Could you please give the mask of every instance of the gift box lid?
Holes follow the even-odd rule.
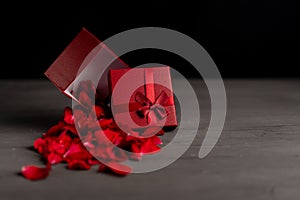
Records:
[[[148,74],[150,78],[150,81],[153,81],[155,88],[159,85],[156,84],[164,85],[168,90],[166,90],[169,97],[170,95],[171,99],[173,99],[173,95],[172,82],[170,72],[170,67],[168,66],[156,66],[158,67],[144,68],[121,69],[113,69],[109,71],[110,87],[110,92],[111,94],[121,77],[125,75],[130,75],[125,79],[128,80],[128,84],[122,84],[122,88],[123,87],[127,88],[123,90],[119,90],[119,95],[114,97],[112,100],[112,103],[116,102],[121,103],[127,103],[125,99],[123,98],[126,96],[126,92],[128,92],[128,89],[137,86],[135,85],[143,86],[147,89],[147,78],[146,74]],[[154,91],[154,94],[148,93],[147,96],[150,100],[154,102],[155,100],[155,95],[156,97],[160,94],[159,93],[158,91]]]
[[[106,50],[104,55],[115,59],[114,63],[109,68],[130,68],[121,60],[105,45],[98,39],[87,30],[83,27],[82,29],[64,50],[53,63],[44,73],[53,84],[61,91],[68,96],[76,100],[71,91],[74,87],[71,87],[75,80],[78,76],[85,68],[88,64],[92,62],[95,56],[101,51]],[[106,70],[103,74],[99,82],[102,83],[101,87],[102,95],[102,99],[106,98],[109,94],[107,74],[109,70]],[[101,63],[97,67],[101,68]]]

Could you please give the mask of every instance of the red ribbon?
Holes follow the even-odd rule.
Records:
[[[144,68],[145,82],[145,94],[147,95],[144,95],[140,92],[137,93],[135,97],[136,102],[138,102],[142,107],[138,109],[137,113],[140,117],[144,118],[146,116],[147,120],[148,125],[150,122],[155,123],[158,117],[158,119],[162,119],[166,117],[167,113],[164,107],[167,102],[168,102],[169,98],[165,91],[162,91],[156,99],[155,98],[154,78],[153,73],[154,73],[152,68],[146,68],[145,70]],[[152,118],[150,121],[150,115],[148,115],[152,112],[156,115],[152,115],[151,114]]]
[[[166,108],[168,106],[172,106],[173,104],[168,95],[164,89],[155,99],[155,83],[153,73],[153,69],[151,68],[145,68],[144,70],[145,82],[144,87],[145,95],[141,92],[137,92],[135,96],[135,102],[130,102],[129,105],[129,112],[136,112],[139,117],[142,118],[146,118],[147,120],[147,124],[151,124],[155,125],[155,123],[159,120],[164,119],[168,114]],[[114,105],[114,109],[121,113],[126,111],[126,107],[128,107],[128,104],[123,104],[119,105]]]
[[[154,102],[150,101],[147,97],[140,92],[139,92],[136,94],[135,99],[142,107],[138,109],[137,113],[138,113],[139,116],[143,118],[145,117],[147,118],[147,122],[149,125],[150,121],[154,124],[157,120],[158,119],[156,118],[161,119],[165,118],[168,114],[163,106],[168,102],[169,98],[165,91],[162,91],[155,101]],[[149,116],[150,112],[154,112],[155,115],[152,115],[151,121]]]

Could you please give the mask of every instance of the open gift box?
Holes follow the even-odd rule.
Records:
[[[45,74],[49,79],[61,92],[79,102],[75,95],[77,86],[83,81],[90,80],[97,87],[97,100],[102,101],[111,100],[111,105],[112,109],[117,108],[117,115],[114,116],[117,121],[128,125],[127,121],[129,117],[135,122],[129,125],[130,129],[135,129],[153,126],[160,126],[167,130],[174,129],[177,125],[176,111],[174,101],[170,71],[169,67],[139,68],[131,69],[121,60],[104,44],[93,35],[83,28],[47,70]],[[119,81],[125,75],[131,74],[131,78],[121,84],[125,90],[118,90],[115,95],[111,96],[115,87]],[[129,88],[139,83],[139,87],[133,90]],[[126,94],[131,96],[126,100]]]

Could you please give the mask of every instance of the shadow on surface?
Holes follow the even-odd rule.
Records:
[[[52,112],[44,110],[44,111],[37,110],[33,111],[26,111],[10,112],[6,113],[0,117],[1,124],[0,127],[10,127],[24,129],[24,128],[46,130],[57,123],[62,117],[63,113],[63,109],[62,108],[62,112]]]

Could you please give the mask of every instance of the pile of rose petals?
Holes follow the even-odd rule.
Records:
[[[47,177],[51,170],[51,166],[60,163],[66,163],[68,169],[75,170],[88,170],[93,166],[98,166],[98,172],[109,172],[118,175],[126,175],[131,172],[131,168],[120,163],[128,159],[139,160],[146,154],[150,154],[158,152],[162,143],[158,136],[164,134],[163,130],[149,137],[135,137],[138,135],[148,134],[151,129],[137,130],[127,133],[121,130],[116,124],[109,111],[109,107],[102,101],[97,100],[98,92],[90,81],[83,81],[74,94],[80,103],[72,109],[69,107],[64,108],[64,114],[62,118],[57,124],[53,126],[39,138],[34,141],[34,149],[41,155],[46,167],[39,167],[30,165],[22,167],[21,173],[26,179],[33,180],[39,180]],[[96,99],[94,105],[92,98]]]

